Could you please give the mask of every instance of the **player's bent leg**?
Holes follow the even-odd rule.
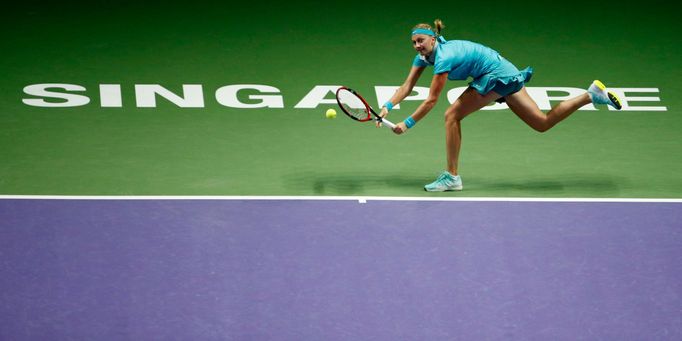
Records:
[[[539,132],[545,132],[551,128],[547,115],[542,112],[536,103],[527,92],[524,85],[521,90],[505,97],[505,101],[512,112],[514,112],[522,121],[535,130]]]
[[[546,115],[542,112],[534,101],[527,93],[524,86],[520,91],[506,97],[506,101],[510,109],[527,124],[538,132],[545,132],[569,116],[583,106],[590,103],[590,98],[586,93],[573,98],[563,101],[550,110]]]

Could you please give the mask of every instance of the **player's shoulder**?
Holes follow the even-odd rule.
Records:
[[[436,48],[436,57],[440,59],[450,58],[456,55],[461,52],[462,48],[462,40],[449,40],[438,44]]]
[[[415,67],[421,67],[421,68],[429,66],[429,65],[423,58],[420,54],[416,54],[414,58],[413,59],[412,65]]]
[[[481,45],[482,44],[473,41],[467,40],[463,40],[459,39],[457,40],[449,40],[443,43],[438,44],[444,46],[442,47],[446,49],[461,48],[469,48],[469,47]]]

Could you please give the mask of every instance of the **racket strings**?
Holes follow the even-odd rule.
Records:
[[[370,114],[364,102],[357,96],[351,92],[347,90],[340,90],[337,94],[337,98],[339,103],[344,111],[349,115],[359,120],[367,120],[370,118]]]
[[[343,104],[343,107],[346,111],[348,113],[352,116],[360,120],[362,120],[368,118],[369,116],[365,109],[361,109],[353,108],[346,104]]]

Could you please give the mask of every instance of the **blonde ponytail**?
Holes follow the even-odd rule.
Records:
[[[441,20],[442,19],[435,19],[434,24],[434,31],[439,37],[441,34],[441,30],[446,27],[445,26]]]

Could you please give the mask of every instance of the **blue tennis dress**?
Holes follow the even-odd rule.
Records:
[[[448,80],[466,80],[469,76],[474,79],[468,84],[483,96],[492,90],[504,97],[520,90],[526,82],[529,82],[532,76],[533,69],[528,67],[520,71],[510,62],[501,56],[497,51],[478,43],[462,40],[452,40],[438,43],[432,55],[426,58],[418,54],[413,61],[413,66],[422,67],[433,65],[435,74],[448,73]]]

